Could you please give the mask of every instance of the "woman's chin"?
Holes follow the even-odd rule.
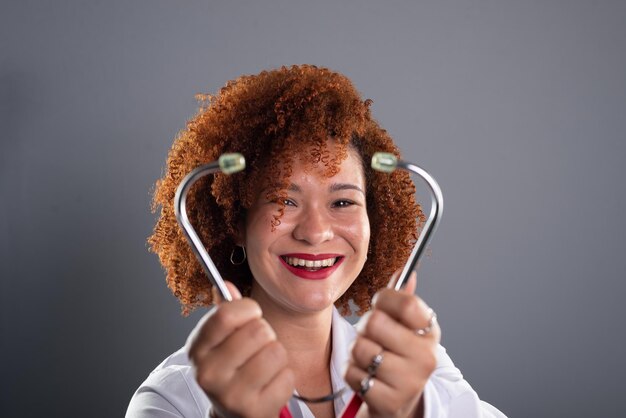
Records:
[[[340,289],[330,283],[326,283],[322,287],[322,283],[299,282],[291,282],[291,286],[272,287],[264,288],[260,286],[255,289],[253,287],[252,298],[263,304],[261,305],[264,310],[270,306],[264,306],[270,304],[281,310],[294,313],[316,313],[325,311],[331,309],[337,299],[341,296]]]
[[[333,307],[335,297],[327,293],[319,292],[308,292],[308,293],[299,297],[290,298],[289,306],[293,311],[301,313],[315,313],[325,311]]]

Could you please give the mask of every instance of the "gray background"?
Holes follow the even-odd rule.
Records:
[[[346,73],[365,96],[374,99],[373,114],[397,140],[406,155],[432,172],[442,185],[446,202],[443,221],[420,273],[420,294],[440,313],[444,345],[480,396],[513,417],[620,416],[624,389],[624,278],[626,246],[624,167],[626,160],[626,2],[622,1],[291,1],[3,1],[0,7],[0,252],[2,328],[1,394],[2,416],[121,416],[133,392],[154,366],[180,346],[202,311],[183,319],[155,256],[147,252],[145,242],[155,220],[149,209],[151,186],[161,174],[172,139],[196,110],[195,93],[214,92],[231,78],[284,64],[315,63]]]

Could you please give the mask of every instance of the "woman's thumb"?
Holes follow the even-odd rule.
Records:
[[[414,294],[417,286],[417,275],[416,271],[412,271],[406,284],[403,290],[405,293]]]
[[[242,298],[241,294],[236,286],[232,283],[228,281],[224,281],[225,284],[230,294],[231,294],[232,300],[237,300]],[[214,303],[217,304],[224,302],[221,296],[216,287],[212,287],[211,290],[213,298]]]
[[[242,296],[240,292],[236,286],[231,282],[227,281],[225,281],[225,283],[232,296],[233,300],[237,300],[242,298]]]

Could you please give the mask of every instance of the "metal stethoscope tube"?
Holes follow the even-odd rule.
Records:
[[[230,174],[241,171],[245,168],[245,158],[240,154],[234,153],[221,155],[219,160],[203,165],[193,170],[183,179],[176,192],[174,203],[175,215],[196,256],[214,287],[218,292],[221,298],[226,301],[232,301],[232,297],[226,286],[224,281],[189,220],[186,210],[186,199],[188,191],[196,181],[207,175],[219,172]],[[415,268],[425,248],[432,238],[434,232],[439,224],[443,208],[443,198],[440,187],[432,176],[422,168],[412,163],[397,159],[392,153],[376,153],[372,158],[371,167],[378,171],[390,173],[399,168],[415,174],[422,178],[427,185],[431,195],[431,209],[426,222],[403,269],[395,283],[390,282],[389,287],[399,290],[407,283],[410,274]],[[350,418],[355,416],[362,402],[361,398],[356,393],[340,415],[343,418]],[[314,403],[332,401],[346,391],[346,386],[338,391],[323,397],[313,399],[303,397],[294,393],[294,397],[305,402]],[[281,418],[291,417],[290,413],[285,406],[280,413]]]

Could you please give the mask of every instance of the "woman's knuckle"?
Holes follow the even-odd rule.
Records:
[[[413,397],[421,390],[422,386],[422,379],[420,379],[416,376],[414,376],[406,382],[406,387],[409,397]]]
[[[430,373],[432,373],[435,369],[437,365],[437,359],[436,355],[433,350],[428,350],[424,355],[422,361],[422,362],[424,369]]]
[[[381,311],[377,310],[373,310],[365,326],[365,333],[369,335],[374,335],[382,324],[384,320],[384,315]]]
[[[404,319],[410,319],[415,317],[418,311],[418,301],[414,296],[410,295],[411,296],[401,298],[398,302],[398,308],[400,316]]]
[[[398,292],[392,289],[386,288],[385,288],[380,291],[380,299],[378,300],[387,300],[387,299],[395,297],[395,294],[396,296]]]
[[[261,326],[259,333],[260,333],[259,337],[260,337],[265,341],[269,341],[276,340],[276,335],[273,329],[269,323],[264,320],[260,320]]]
[[[217,329],[224,329],[229,327],[230,321],[230,314],[227,309],[223,309],[225,308],[221,306],[217,308],[215,313],[207,323],[206,326],[210,326]]]
[[[248,339],[251,341],[261,341],[265,340],[268,336],[268,331],[266,327],[262,321],[256,320],[258,321],[253,321],[248,330]]]
[[[239,305],[240,305],[242,310],[248,311],[252,314],[256,315],[260,315],[261,311],[260,307],[256,301],[250,298],[244,298],[233,302]]]
[[[363,348],[363,342],[362,338],[357,338],[354,343],[351,352],[353,358],[357,359],[362,358]]]

